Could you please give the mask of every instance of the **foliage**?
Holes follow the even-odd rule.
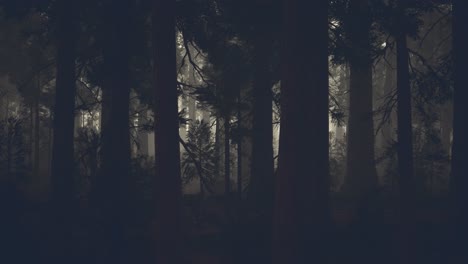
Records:
[[[439,133],[436,128],[435,119],[433,123],[429,120],[424,120],[421,126],[417,127],[414,131],[415,146],[414,151],[415,169],[419,185],[420,187],[418,191],[431,194],[438,192],[447,190],[449,180],[448,176],[450,161],[448,153],[443,149]]]
[[[186,150],[183,154],[181,165],[182,169],[182,177],[185,184],[191,181],[195,178],[201,179],[204,188],[211,192],[211,188],[214,183],[216,174],[215,167],[217,157],[215,157],[215,145],[212,138],[212,134],[209,125],[203,121],[198,121],[197,119],[189,129],[187,137]]]
[[[75,156],[78,180],[77,178],[77,190],[80,196],[83,197],[87,195],[90,191],[91,186],[93,182],[96,179],[98,171],[98,158],[99,160],[98,151],[101,143],[100,136],[96,130],[92,128],[87,127],[77,128],[77,134],[75,138]]]
[[[24,134],[23,127],[24,119],[17,117],[10,117],[6,120],[0,120],[0,178],[13,181],[24,180],[28,170],[25,160],[25,158],[27,151],[24,141]]]

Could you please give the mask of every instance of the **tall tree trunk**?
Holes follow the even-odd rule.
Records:
[[[131,5],[130,1],[109,2],[105,2],[104,21],[104,48],[103,52],[104,66],[103,101],[102,132],[102,168],[98,183],[98,188],[100,208],[104,216],[104,222],[102,228],[105,246],[109,247],[105,261],[110,261],[118,263],[125,262],[125,244],[124,229],[128,219],[130,207],[131,182],[130,177],[130,155],[129,102],[130,91],[129,50],[129,38],[131,21],[122,19],[129,16]]]
[[[242,199],[243,184],[242,173],[242,142],[243,138],[242,113],[242,89],[239,89],[237,99],[237,129],[238,133],[237,138],[238,136],[237,147],[237,189],[239,201],[243,200]]]
[[[411,91],[409,71],[409,58],[406,32],[402,26],[396,36],[397,54],[397,139],[398,141],[397,146],[399,177],[400,203],[401,215],[401,229],[402,235],[400,243],[402,252],[400,263],[415,263],[414,254],[414,227],[412,214],[415,208],[414,202],[415,186],[414,182],[413,159],[412,124]],[[397,9],[400,16],[398,21],[404,21],[405,6],[399,0]]]
[[[466,153],[468,149],[468,122],[466,113],[468,113],[468,104],[465,102],[468,97],[468,91],[466,82],[464,66],[468,60],[468,52],[466,48],[468,44],[464,28],[468,23],[468,2],[463,0],[453,0],[453,47],[454,69],[454,111],[453,134],[452,160],[451,177],[451,192],[453,211],[452,215],[454,230],[452,233],[454,237],[453,251],[452,256],[453,263],[468,263],[468,256],[463,243],[468,235],[468,203],[465,202],[468,200],[468,163],[466,160]]]
[[[252,137],[252,142],[251,185],[249,189],[249,194],[252,204],[257,211],[263,214],[271,215],[271,211],[273,200],[274,186],[273,169],[274,171],[273,152],[272,109],[273,94],[272,96],[272,86],[268,70],[268,59],[270,55],[270,51],[271,43],[266,35],[258,33],[254,45],[254,61],[253,94],[253,108],[252,114],[253,118]]]
[[[276,186],[273,246],[273,263],[326,263],[327,256],[326,243],[329,220],[329,141],[328,92],[328,1],[285,0],[285,15],[281,96],[281,123],[278,176]]]
[[[153,25],[153,36],[155,79],[155,149],[156,167],[155,190],[156,207],[157,211],[156,216],[156,263],[181,263],[181,248],[182,244],[181,223],[181,190],[180,157],[178,127],[178,107],[176,77],[175,8],[175,0],[154,0],[152,21]]]
[[[224,178],[225,196],[228,201],[230,197],[231,188],[230,183],[230,129],[230,125],[229,116],[227,115],[223,117],[224,121],[224,174]]]
[[[75,15],[76,1],[70,1],[60,0],[56,2],[57,14],[57,62],[56,89],[53,126],[54,127],[53,140],[51,180],[52,180],[52,200],[54,207],[56,224],[53,230],[56,230],[58,242],[55,249],[55,254],[58,258],[52,262],[56,263],[72,263],[72,258],[71,253],[72,247],[71,242],[71,228],[72,214],[74,206],[73,178],[74,172],[74,131],[75,85],[75,41],[77,36],[77,30],[74,19]]]
[[[53,140],[53,124],[52,126],[53,120],[53,113],[51,110],[49,113],[49,120],[48,137],[48,146],[47,150],[48,150],[47,154],[48,170],[49,174],[47,175],[51,175],[52,171],[52,158]]]
[[[6,131],[0,131],[2,133],[6,133],[6,154],[7,158],[6,175],[6,182],[9,183],[13,183],[15,179],[13,179],[11,175],[12,167],[12,146],[11,140],[12,142],[11,135],[11,130],[10,132],[11,127],[9,123],[9,104],[10,104],[8,95],[7,94],[6,101],[5,122],[5,127]]]
[[[257,259],[252,259],[252,262],[261,262],[266,258],[271,257],[271,231],[274,197],[274,171],[273,148],[273,115],[272,111],[273,103],[272,83],[269,69],[270,65],[270,59],[272,52],[272,39],[271,34],[268,30],[261,22],[256,25],[256,35],[253,40],[253,64],[252,99],[252,150],[251,173],[250,183],[248,197],[249,201],[248,204],[253,214],[257,216],[252,227],[252,236],[259,240],[257,242],[256,255]],[[267,9],[272,2],[268,0],[260,0],[255,2],[257,9]],[[265,261],[270,262],[270,258]]]
[[[205,196],[205,190],[203,182],[204,176],[201,170],[199,176],[199,180],[200,196],[201,200],[203,200]],[[200,165],[203,169],[203,143],[204,143],[201,139],[198,140],[199,144],[198,148],[199,152],[198,153],[199,161],[198,161]],[[201,124],[203,124],[202,122]]]
[[[35,177],[39,177],[40,161],[40,118],[39,99],[41,91],[39,90],[41,89],[40,84],[40,73],[37,77],[37,83],[35,89],[36,89],[35,93],[34,102],[34,169],[33,167]]]
[[[222,120],[220,117],[216,116],[215,133],[215,151],[214,149],[216,159],[215,164],[215,173],[218,178],[221,179],[222,175],[222,163],[223,159],[222,154],[222,147],[223,143],[222,141],[223,137],[222,128]],[[219,191],[222,192],[222,190]]]
[[[34,115],[33,104],[32,102],[29,106],[29,147],[30,151],[29,156],[29,163],[31,166],[32,169],[33,167],[32,173],[34,176],[34,139],[35,141],[34,132]]]
[[[370,54],[370,25],[371,21],[369,11],[368,0],[351,0],[349,6],[352,20],[350,20],[347,33],[351,44],[352,52],[350,60],[350,84],[349,115],[347,135],[347,173],[345,183],[345,188],[350,195],[357,198],[366,196],[377,186],[377,176],[374,158],[374,134],[372,96],[372,62]]]

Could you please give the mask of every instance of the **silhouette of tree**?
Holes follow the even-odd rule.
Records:
[[[73,215],[74,201],[74,117],[75,95],[76,90],[75,81],[75,70],[77,29],[76,20],[76,1],[56,1],[57,23],[57,62],[56,93],[54,111],[54,118],[53,125],[54,129],[53,140],[51,177],[52,183],[52,196],[56,221],[58,256],[57,263],[70,261],[72,249],[71,240],[71,224]]]
[[[176,45],[175,38],[175,0],[154,0],[153,6],[152,20],[154,63],[155,106],[154,110],[155,118],[155,146],[156,174],[154,183],[155,187],[156,211],[156,232],[155,236],[156,242],[156,263],[181,263],[182,256],[180,252],[182,244],[181,223],[181,188],[179,142],[178,128],[179,122],[177,104],[177,90],[175,50]]]
[[[328,89],[328,1],[313,2],[302,0],[296,1],[284,1],[284,33],[281,91],[281,118],[278,177],[276,184],[276,195],[273,243],[273,263],[309,263],[313,262],[326,263],[326,240],[329,217],[329,195]],[[303,54],[304,49],[309,52]]]
[[[367,0],[350,0],[348,8],[347,19],[344,23],[345,31],[350,46],[349,57],[350,74],[349,109],[349,116],[347,130],[347,173],[345,181],[345,187],[347,192],[351,195],[357,197],[367,196],[377,185],[377,177],[374,159],[374,139],[373,116],[372,93],[372,65],[371,26],[372,20],[371,9]]]

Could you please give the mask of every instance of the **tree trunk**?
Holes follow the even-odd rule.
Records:
[[[253,108],[252,114],[253,118],[252,137],[252,145],[251,184],[249,190],[250,202],[257,212],[262,214],[271,215],[271,211],[273,200],[274,186],[273,169],[274,171],[273,152],[272,109],[272,103],[273,99],[272,92],[272,86],[268,70],[268,59],[271,53],[270,50],[271,44],[268,40],[268,37],[263,34],[258,33],[254,45],[254,59],[253,100]]]
[[[350,14],[354,17],[349,21],[348,36],[351,44],[352,54],[350,60],[350,82],[349,115],[347,135],[347,173],[345,183],[346,191],[352,196],[358,198],[367,196],[377,186],[377,176],[374,158],[374,136],[372,94],[372,61],[370,55],[370,24],[371,22],[367,0],[351,0],[350,5]]]
[[[237,151],[237,189],[239,201],[243,200],[242,199],[243,184],[242,175],[242,144],[243,136],[242,115],[242,89],[239,89],[239,92],[237,98],[237,128],[238,132]]]
[[[34,154],[34,169],[33,167],[34,175],[35,177],[39,177],[40,163],[40,118],[39,99],[41,91],[39,90],[41,89],[40,84],[40,76],[38,76],[37,79],[37,83],[34,100]]]
[[[32,171],[33,176],[34,174],[34,139],[35,141],[34,132],[34,116],[33,103],[31,103],[29,107],[29,147],[30,151],[29,156],[29,164],[31,165]]]
[[[201,200],[203,200],[205,196],[205,191],[203,181],[204,176],[201,170],[199,176],[199,180],[200,196]],[[203,145],[204,142],[202,140],[198,139],[197,141],[199,142],[198,148],[199,152],[198,153],[199,161],[200,166],[203,166],[203,153],[202,151],[204,146]]]
[[[222,147],[223,143],[222,141],[223,137],[222,128],[222,119],[217,116],[216,118],[215,133],[215,151],[214,149],[216,159],[215,162],[215,172],[218,179],[221,179],[223,173],[222,172],[222,163],[223,159],[222,154]],[[220,193],[222,193],[222,189],[221,188]]]
[[[328,76],[328,12],[327,7],[328,1],[285,0],[285,16],[282,71],[281,104],[281,123],[278,176],[276,186],[273,246],[273,263],[281,264],[286,263],[326,263],[327,255],[326,249],[328,233],[329,215],[329,159]]]
[[[178,128],[179,124],[178,117],[178,107],[176,77],[175,8],[175,0],[154,0],[152,21],[153,25],[153,36],[155,79],[155,147],[156,169],[155,188],[156,210],[156,262],[161,264],[172,263],[181,263],[182,257],[180,253],[182,244],[181,223],[181,197],[180,154]]]
[[[110,261],[118,263],[125,262],[125,243],[124,231],[130,212],[130,198],[132,187],[130,176],[130,159],[131,155],[130,144],[129,113],[130,79],[129,62],[130,58],[129,43],[131,21],[121,19],[129,16],[131,6],[130,1],[121,1],[117,2],[106,2],[106,8],[103,16],[105,20],[104,25],[105,32],[103,56],[104,62],[103,102],[102,131],[102,167],[97,190],[99,197],[100,208],[104,216],[103,231],[104,246],[109,246],[105,261]]]
[[[52,263],[72,263],[71,254],[72,247],[71,242],[71,224],[74,205],[73,177],[74,173],[74,131],[75,85],[75,43],[77,31],[75,23],[75,9],[76,1],[68,1],[60,0],[56,2],[57,12],[58,24],[57,33],[57,59],[56,90],[53,126],[54,130],[53,137],[52,164],[51,176],[52,184],[52,199],[54,207],[56,224],[54,228],[58,239],[55,250],[55,254],[58,258]]]
[[[468,91],[466,82],[464,66],[468,60],[468,52],[466,48],[468,44],[464,28],[468,23],[468,2],[461,0],[453,0],[453,47],[454,69],[454,107],[453,138],[452,157],[451,180],[451,200],[453,208],[452,221],[454,227],[453,236],[453,252],[451,255],[453,263],[468,263],[468,256],[463,243],[468,235],[468,203],[465,202],[468,200],[468,162],[466,162],[466,153],[468,149],[468,122],[466,113],[468,113],[468,105],[465,100],[468,98]]]
[[[229,116],[224,116],[224,147],[224,178],[225,195],[226,199],[229,199],[230,197],[231,186],[230,185],[230,132],[230,127]]]
[[[7,183],[11,183],[15,182],[12,176],[11,177],[12,165],[12,149],[11,130],[10,132],[11,127],[9,123],[9,104],[10,104],[8,95],[7,94],[6,100],[6,104],[5,118],[4,123],[5,121],[5,127],[6,131],[0,131],[2,133],[6,133],[6,150],[7,154],[6,155],[7,159],[6,174],[6,181]]]
[[[415,189],[414,181],[413,160],[412,125],[411,91],[409,71],[409,56],[407,46],[407,37],[404,28],[401,28],[396,37],[397,53],[397,139],[398,141],[397,146],[399,177],[400,201],[401,216],[401,232],[402,236],[400,241],[401,255],[400,263],[415,263],[414,254],[414,231],[413,218],[412,214],[415,209],[414,201]],[[405,8],[400,0],[397,7],[400,15],[399,21],[404,21],[404,16]]]

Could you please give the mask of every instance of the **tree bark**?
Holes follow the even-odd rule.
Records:
[[[370,54],[370,26],[371,22],[367,0],[350,0],[350,13],[353,19],[347,22],[349,23],[347,34],[351,45],[352,54],[349,60],[350,64],[350,83],[349,114],[347,134],[347,173],[345,183],[346,191],[352,196],[357,198],[367,196],[377,185],[377,176],[374,158],[374,136],[372,94],[372,62]]]
[[[242,113],[242,89],[239,89],[237,99],[237,128],[238,132],[237,153],[237,189],[239,201],[243,200],[242,199],[243,186],[242,171],[242,142],[243,138]]]
[[[224,193],[227,200],[229,200],[230,196],[231,189],[230,178],[230,127],[229,116],[224,116],[224,147],[224,186],[225,188]]]
[[[73,180],[74,170],[74,129],[75,85],[75,42],[77,33],[77,29],[75,23],[75,13],[76,1],[67,1],[61,0],[56,3],[58,23],[57,24],[57,60],[56,89],[53,126],[54,130],[53,137],[52,162],[51,176],[52,184],[52,199],[55,215],[56,225],[54,229],[57,233],[57,247],[55,252],[57,259],[53,260],[53,263],[72,263],[71,227],[72,215],[74,204]]]
[[[102,165],[97,190],[99,197],[100,208],[104,217],[104,222],[102,228],[105,246],[109,246],[105,261],[111,261],[117,263],[125,263],[125,253],[127,248],[124,244],[126,240],[124,233],[125,226],[128,222],[128,218],[130,214],[131,181],[130,177],[130,159],[131,155],[130,144],[129,113],[130,79],[130,72],[129,67],[130,57],[129,42],[131,21],[122,18],[130,17],[131,1],[124,1],[112,2],[105,2],[105,10],[103,14],[104,22],[103,27],[105,31],[103,57],[104,61],[103,104],[102,128],[101,132],[102,140]]]
[[[40,163],[40,118],[39,99],[41,91],[40,82],[40,74],[38,74],[37,79],[37,83],[35,89],[36,89],[35,93],[34,102],[34,169],[33,167],[34,175],[35,177],[39,177]]]
[[[154,68],[155,80],[155,149],[156,169],[155,188],[156,210],[156,262],[161,264],[172,263],[181,263],[182,257],[180,253],[182,244],[181,223],[181,197],[180,154],[178,128],[179,124],[178,117],[178,106],[176,76],[175,9],[175,0],[154,0],[152,19],[153,27]]]
[[[274,185],[273,170],[274,172],[273,151],[272,110],[272,103],[273,99],[272,90],[268,67],[268,59],[271,53],[270,49],[271,45],[266,35],[259,33],[254,42],[254,53],[253,61],[254,65],[253,94],[253,103],[252,116],[253,116],[252,141],[251,185],[249,189],[250,201],[258,213],[269,215],[271,210],[273,201]]]
[[[282,62],[281,111],[281,122],[278,177],[276,184],[273,247],[273,263],[326,263],[327,255],[326,239],[329,221],[329,164],[328,71],[328,1],[289,0],[284,2],[285,17]]]
[[[397,54],[397,149],[398,159],[399,181],[401,219],[400,220],[402,237],[400,242],[401,254],[400,263],[415,263],[414,254],[414,235],[413,212],[415,208],[414,202],[415,188],[414,179],[413,156],[412,127],[411,90],[409,71],[409,57],[406,32],[402,26],[396,36]],[[404,21],[405,11],[405,7],[400,0],[397,7],[399,15],[398,21]]]

